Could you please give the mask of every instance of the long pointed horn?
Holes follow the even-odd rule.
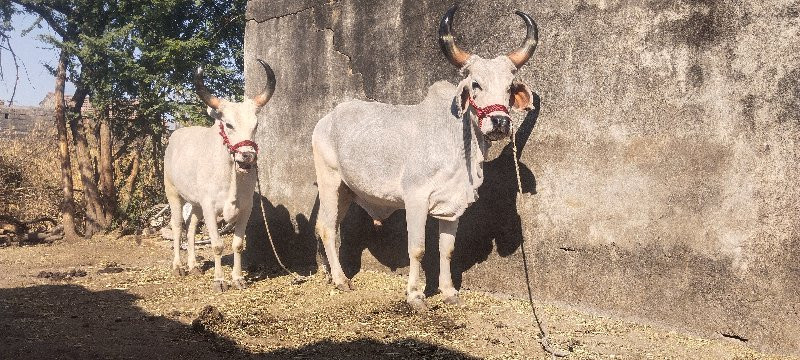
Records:
[[[459,6],[454,4],[444,15],[441,20],[438,32],[439,36],[439,43],[442,51],[450,62],[457,67],[460,68],[464,66],[471,55],[471,54],[461,49],[455,44],[453,35],[451,33],[451,25],[454,14]]]
[[[262,93],[253,98],[253,102],[254,102],[256,106],[261,107],[265,105],[269,101],[273,94],[275,89],[276,84],[276,80],[274,72],[266,62],[260,59],[256,59],[263,67],[266,74],[267,80],[266,84]]]
[[[204,71],[202,66],[199,66],[195,73],[194,80],[197,95],[201,98],[203,102],[213,109],[217,109],[221,103],[220,99],[210,93],[204,84],[203,75]]]
[[[527,34],[525,39],[519,48],[508,54],[509,59],[514,63],[517,68],[521,68],[530,58],[533,54],[538,44],[538,27],[531,17],[527,14],[520,11],[514,12],[523,19],[526,24],[527,30]]]

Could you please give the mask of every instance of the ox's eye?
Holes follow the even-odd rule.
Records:
[[[473,81],[472,84],[472,89],[476,91],[482,90],[482,89],[479,83],[475,81]]]
[[[227,123],[225,123],[226,127],[231,130],[235,129],[234,128],[231,124]]]

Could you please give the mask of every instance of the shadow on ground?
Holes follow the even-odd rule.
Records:
[[[78,285],[44,285],[22,288],[0,289],[0,359],[112,359],[133,358],[193,359],[214,358],[264,358],[268,359],[303,358],[352,358],[388,359],[433,357],[445,359],[471,358],[465,354],[413,339],[408,339],[386,344],[372,339],[360,339],[349,342],[322,341],[291,350],[279,350],[267,353],[251,353],[239,347],[233,340],[160,316],[150,315],[134,305],[138,297],[122,290],[92,291]],[[196,314],[175,314],[196,316]]]
[[[93,292],[76,285],[45,285],[23,288],[0,289],[0,338],[4,344],[0,348],[0,359],[44,358],[130,358],[134,355],[149,355],[155,358],[201,358],[209,355],[218,356],[228,356],[236,353],[236,345],[229,340],[207,333],[199,334],[192,331],[189,327],[170,319],[145,313],[133,304],[139,298],[122,290],[112,290]]]

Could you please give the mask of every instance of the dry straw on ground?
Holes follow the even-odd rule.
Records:
[[[117,239],[101,237],[75,243],[0,249],[0,268],[9,269],[0,282],[0,310],[9,316],[0,317],[0,329],[7,328],[26,335],[8,343],[10,350],[35,343],[34,338],[73,339],[84,344],[84,353],[104,357],[126,357],[148,355],[141,351],[151,351],[153,356],[248,357],[256,355],[272,358],[440,358],[534,359],[547,357],[536,340],[537,332],[526,301],[478,291],[463,291],[464,307],[445,306],[438,295],[428,299],[432,310],[425,314],[412,314],[404,302],[404,279],[398,275],[364,270],[354,278],[355,291],[344,293],[333,289],[320,273],[301,285],[292,285],[290,276],[266,277],[250,274],[251,286],[244,291],[232,290],[221,294],[211,291],[212,274],[175,278],[169,271],[171,249],[169,243],[157,238],[127,236]],[[572,359],[650,358],[667,359],[757,359],[780,358],[759,353],[740,342],[719,337],[710,339],[687,335],[675,330],[596,314],[562,304],[540,303],[541,312],[549,321],[551,339],[555,346],[570,350]],[[42,272],[86,274],[62,279],[35,276]],[[201,264],[209,265],[210,248],[200,248]],[[31,313],[49,314],[39,322],[30,320]],[[68,292],[70,296],[39,296],[62,291]],[[152,350],[142,349],[141,344],[151,344]],[[54,340],[38,346],[53,346]],[[63,330],[51,324],[64,324]]]

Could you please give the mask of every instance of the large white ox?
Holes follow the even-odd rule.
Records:
[[[425,99],[417,105],[394,105],[356,100],[342,103],[319,121],[313,132],[312,143],[319,194],[320,208],[316,229],[325,247],[331,279],[338,289],[352,290],[352,284],[342,271],[335,243],[339,224],[353,200],[378,222],[399,209],[406,209],[410,269],[407,287],[407,301],[415,311],[425,310],[424,294],[418,283],[425,241],[425,225],[428,214],[439,220],[439,239],[440,261],[439,289],[443,294],[445,303],[460,303],[458,292],[452,284],[450,264],[459,217],[477,197],[477,189],[483,182],[482,164],[491,142],[510,136],[508,107],[530,110],[532,96],[525,85],[515,80],[515,73],[532,55],[538,41],[537,27],[529,15],[516,11],[527,25],[527,36],[522,45],[510,54],[487,59],[472,55],[457,47],[451,34],[451,22],[457,7],[453,5],[441,19],[439,31],[439,43],[447,59],[467,75],[457,86],[441,81],[432,85]]]
[[[265,61],[258,60],[267,74],[267,81],[263,92],[253,98],[237,103],[214,97],[203,84],[203,71],[200,67],[195,75],[195,84],[198,95],[208,107],[208,114],[216,120],[212,127],[193,126],[178,129],[170,137],[165,156],[164,171],[165,192],[170,206],[174,256],[172,266],[175,275],[186,275],[180,257],[180,241],[183,225],[181,210],[185,202],[191,203],[192,208],[187,231],[188,244],[187,265],[190,272],[196,274],[202,273],[195,261],[194,240],[199,218],[205,219],[214,252],[214,278],[212,286],[217,292],[228,289],[223,277],[221,259],[224,246],[218,232],[216,219],[220,214],[227,223],[235,223],[232,245],[234,256],[232,283],[238,290],[247,287],[241,273],[241,255],[246,226],[251,212],[257,173],[252,169],[256,165],[258,146],[251,140],[258,125],[256,112],[268,102],[275,88],[275,75]]]

